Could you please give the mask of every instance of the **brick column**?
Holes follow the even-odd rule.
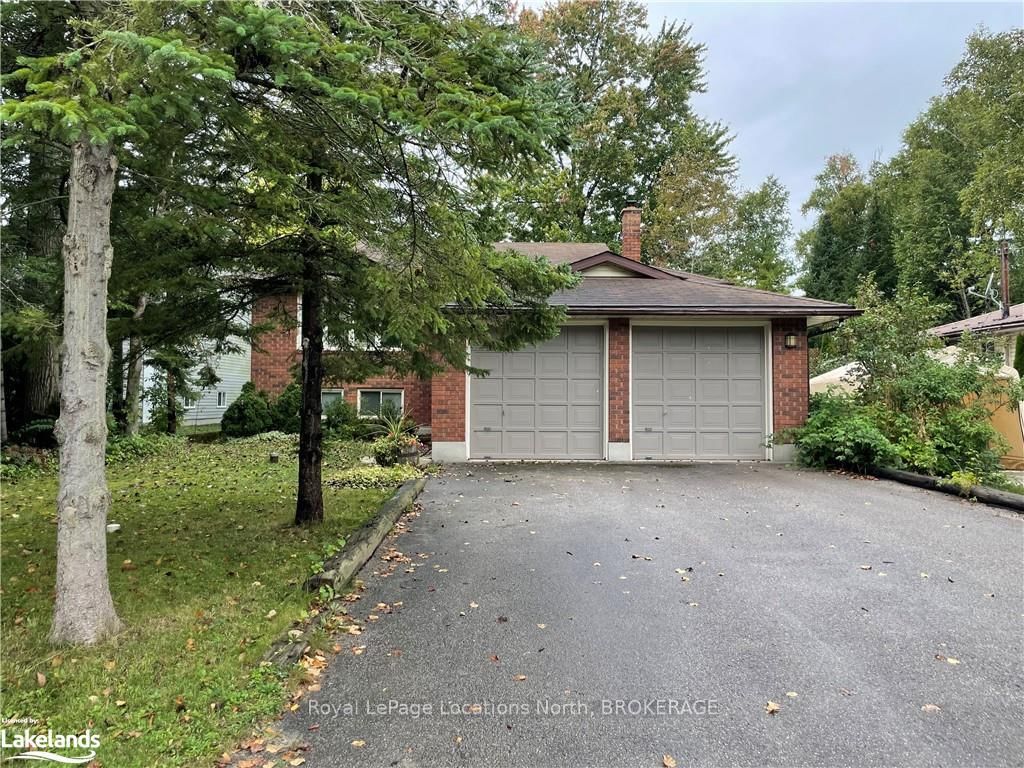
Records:
[[[807,417],[809,396],[808,354],[806,318],[786,319],[780,318],[772,320],[772,341],[773,423],[776,434],[785,429],[803,425]],[[785,348],[785,337],[788,333],[796,336],[797,346],[792,349]]]
[[[464,371],[449,369],[433,377],[431,383],[431,436],[433,457],[440,461],[465,461],[468,457],[467,435],[466,386],[466,375]]]
[[[252,326],[274,323],[276,327],[258,336],[254,341],[251,356],[250,377],[257,391],[263,391],[272,396],[276,396],[294,380],[293,368],[300,360],[296,322],[297,318],[298,300],[296,293],[261,297],[254,301],[252,311]]]
[[[610,460],[631,460],[630,407],[630,375],[631,333],[629,320],[624,318],[613,318],[608,321],[608,403],[607,426],[609,447],[608,451]]]

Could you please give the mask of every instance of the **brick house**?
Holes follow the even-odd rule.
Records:
[[[444,461],[489,459],[672,460],[789,460],[793,446],[767,443],[773,433],[802,424],[809,408],[807,329],[858,312],[848,305],[762,291],[703,276],[646,265],[640,261],[640,209],[630,207],[622,213],[622,256],[600,243],[498,243],[494,246],[569,264],[584,277],[574,289],[555,294],[550,301],[565,307],[569,318],[556,338],[509,354],[474,348],[469,354],[472,366],[490,371],[485,378],[450,369],[430,379],[378,377],[361,382],[332,383],[324,387],[324,400],[342,397],[365,414],[391,401],[431,431],[434,458]],[[251,377],[257,388],[275,394],[289,383],[299,356],[299,334],[293,324],[262,336],[253,350]],[[253,307],[254,324],[283,314],[296,318],[298,298],[294,295],[260,298]]]

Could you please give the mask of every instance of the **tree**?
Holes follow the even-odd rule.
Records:
[[[42,135],[67,144],[71,151],[67,232],[63,240],[64,287],[61,412],[56,431],[60,445],[56,599],[50,637],[52,643],[95,643],[116,632],[121,627],[110,594],[106,565],[106,518],[110,502],[105,475],[107,365],[110,354],[107,339],[107,287],[113,256],[110,234],[111,209],[118,168],[117,147],[129,136],[145,137],[145,126],[154,124],[198,90],[210,91],[229,73],[217,65],[224,63],[188,47],[182,37],[173,33],[166,38],[138,34],[165,30],[162,8],[99,3],[88,8],[73,50],[53,56],[23,57],[10,79],[25,83],[24,97],[4,103],[2,115],[14,128],[14,144]]]
[[[648,201],[666,177],[683,179],[665,166],[689,143],[688,133],[697,128],[715,133],[717,127],[695,121],[690,104],[692,94],[704,91],[701,68],[702,46],[691,41],[689,26],[664,24],[656,34],[646,34],[647,10],[641,3],[619,0],[597,3],[580,0],[560,0],[538,10],[526,9],[517,17],[520,28],[542,48],[549,70],[543,78],[561,88],[560,101],[570,136],[569,144],[530,176],[499,188],[498,212],[505,220],[505,234],[524,240],[576,240],[618,243],[620,211],[631,201]]]
[[[775,176],[769,176],[759,188],[744,193],[737,201],[735,219],[730,237],[730,254],[732,261],[732,275],[740,282],[763,290],[782,291],[794,271],[786,253],[792,229],[788,211],[789,194]]]

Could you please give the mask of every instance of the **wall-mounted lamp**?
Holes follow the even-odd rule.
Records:
[[[784,338],[784,347],[787,349],[793,349],[797,348],[798,344],[798,336],[795,334],[786,334]]]

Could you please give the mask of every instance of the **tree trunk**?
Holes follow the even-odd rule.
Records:
[[[63,243],[64,277],[64,309],[60,416],[55,430],[60,448],[56,566],[56,597],[49,639],[54,644],[94,644],[118,632],[121,627],[110,593],[107,568],[106,522],[110,501],[105,472],[105,452],[107,432],[105,408],[109,350],[106,333],[107,289],[113,254],[110,238],[111,201],[116,179],[117,161],[109,145],[97,146],[84,137],[73,145],[72,152],[68,230]]]
[[[302,337],[302,398],[300,416],[298,492],[295,521],[297,525],[323,522],[324,513],[321,474],[322,455],[321,390],[324,371],[322,358],[323,348],[323,332],[320,315],[322,290],[319,257],[314,254],[306,254],[304,268],[304,286],[301,311]]]
[[[167,434],[173,435],[177,434],[177,425],[176,376],[173,370],[167,368],[166,375],[166,391],[167,399],[166,403],[167,413],[167,421],[166,430]]]
[[[128,370],[126,388],[126,434],[131,435],[139,434],[142,416],[142,390],[144,370],[144,362],[141,336],[133,332],[129,337]],[[133,318],[135,322],[140,321],[144,313],[147,303],[147,297],[143,295],[138,298]]]
[[[59,402],[61,393],[60,376],[60,353],[57,340],[53,338],[42,339],[40,354],[32,356],[28,363],[27,370],[28,403],[31,413],[36,416],[44,416],[53,413]],[[104,404],[107,399],[104,393]]]
[[[0,443],[5,444],[8,438],[5,390],[3,375],[2,360],[2,349],[0,349]]]

